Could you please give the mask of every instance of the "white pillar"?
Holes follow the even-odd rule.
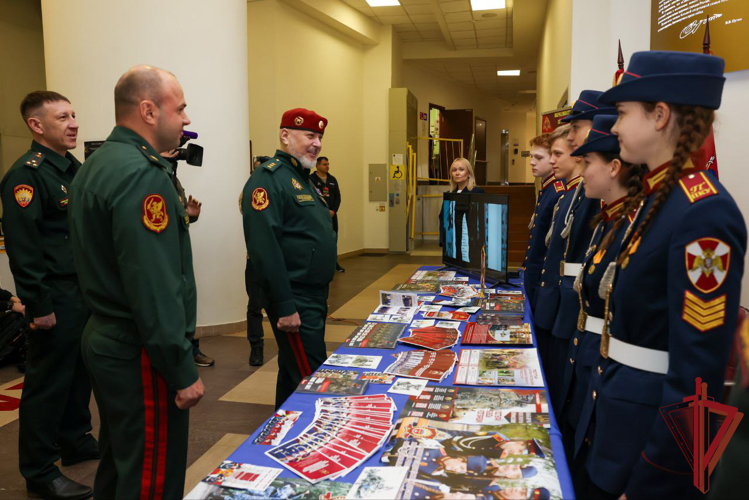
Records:
[[[129,68],[137,64],[151,64],[173,72],[183,86],[191,124],[188,129],[200,133],[197,142],[205,148],[203,167],[193,167],[180,162],[179,177],[187,192],[204,202],[200,220],[191,227],[195,272],[198,289],[198,325],[216,325],[239,322],[245,318],[247,300],[244,287],[245,252],[242,225],[237,202],[240,191],[249,175],[250,161],[249,143],[247,29],[246,0],[207,1],[203,0],[42,0],[47,88],[62,93],[72,101],[80,127],[78,149],[73,153],[83,161],[83,141],[106,139],[114,125],[113,88],[119,77]]]

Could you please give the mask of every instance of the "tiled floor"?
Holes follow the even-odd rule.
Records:
[[[242,334],[205,338],[201,340],[201,349],[216,360],[216,366],[199,369],[206,388],[206,395],[197,407],[191,411],[190,438],[188,457],[187,491],[251,433],[273,412],[277,349],[269,324],[265,323],[265,365],[258,368],[248,366],[249,344]],[[354,327],[354,323],[361,323],[377,303],[377,292],[408,277],[418,265],[439,265],[440,259],[429,254],[416,256],[392,255],[355,257],[340,261],[347,271],[337,274],[330,288],[329,311],[336,320],[329,319],[326,339],[329,352],[334,350]],[[18,470],[18,428],[17,411],[2,411],[5,399],[20,397],[20,391],[12,389],[23,380],[14,367],[2,367],[0,371],[0,444],[0,499],[12,499],[25,498],[25,484]],[[97,462],[89,462],[62,469],[68,476],[89,485],[93,484]],[[98,432],[98,412],[92,398],[91,405],[95,433]]]

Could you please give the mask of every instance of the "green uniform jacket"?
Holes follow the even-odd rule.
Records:
[[[194,278],[188,218],[169,176],[171,166],[148,142],[131,130],[117,125],[102,146],[85,162],[72,186],[70,202],[70,220],[72,245],[82,290],[93,314],[94,329],[103,336],[144,347],[154,367],[172,389],[182,389],[194,383],[198,378],[188,334],[195,330],[196,312],[196,287]]]
[[[5,234],[7,250],[18,296],[26,306],[29,319],[46,316],[53,312],[53,303],[47,278],[58,278],[75,279],[76,272],[68,239],[69,231],[67,215],[68,207],[68,191],[81,163],[69,153],[63,156],[33,141],[30,150],[15,162],[0,184],[3,208],[3,230]]]
[[[309,173],[303,169],[296,159],[284,152],[278,150],[273,158],[256,169],[244,187],[241,203],[247,252],[250,258],[251,276],[266,292],[271,310],[280,317],[288,316],[297,312],[292,292],[295,288],[326,287],[334,277],[336,258],[336,239],[327,205],[309,180]]]

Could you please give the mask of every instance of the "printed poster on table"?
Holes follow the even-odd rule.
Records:
[[[547,394],[545,390],[527,389],[483,388],[443,386],[428,386],[417,396],[409,397],[399,417],[414,417],[466,424],[489,425],[516,423],[526,423],[550,427]]]
[[[480,350],[464,349],[460,351],[454,384],[459,385],[536,387],[544,387],[537,351],[534,347],[527,349],[486,349]]]
[[[548,430],[540,426],[524,424],[486,425],[468,425],[408,417],[399,420],[381,458],[383,463],[396,467],[407,467],[409,471],[400,493],[400,498],[436,499],[455,498],[502,498],[512,492],[511,498],[532,498],[562,499],[562,494],[551,446]]]

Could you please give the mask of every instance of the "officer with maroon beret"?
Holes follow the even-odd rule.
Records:
[[[327,309],[328,286],[334,275],[336,262],[336,238],[327,204],[309,180],[310,171],[314,167],[321,148],[321,143],[328,121],[313,111],[297,108],[283,114],[280,127],[280,149],[266,162],[257,168],[244,187],[241,201],[245,238],[249,259],[251,296],[256,296],[268,314],[279,349],[279,369],[276,394],[276,408],[280,406],[294,391],[303,378],[312,374],[327,358],[324,338]]]

